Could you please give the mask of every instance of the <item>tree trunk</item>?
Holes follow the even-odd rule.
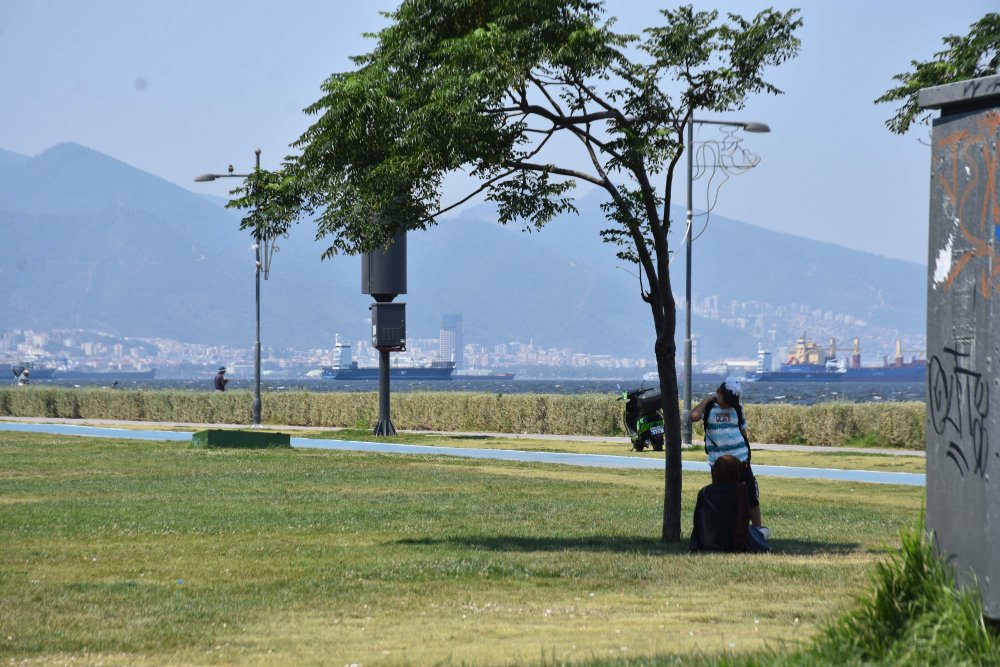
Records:
[[[671,543],[681,541],[681,501],[682,479],[681,440],[681,424],[678,385],[676,371],[676,345],[675,341],[676,315],[675,304],[671,294],[663,310],[663,325],[658,333],[655,348],[657,367],[660,379],[662,406],[664,418],[664,438],[665,460],[664,497],[662,541]]]

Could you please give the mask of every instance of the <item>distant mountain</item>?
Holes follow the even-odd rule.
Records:
[[[31,158],[26,156],[6,150],[0,149],[0,168],[7,166],[14,166]]]
[[[187,190],[93,150],[74,144],[60,144],[32,158],[0,151],[0,237],[7,256],[0,266],[0,328],[95,328],[122,335],[165,337],[191,342],[245,344],[253,339],[254,269],[249,234],[239,231],[239,215],[223,208],[224,202]],[[489,345],[516,340],[598,354],[652,358],[653,333],[649,308],[640,300],[635,268],[623,265],[597,235],[604,223],[596,195],[579,198],[580,216],[564,216],[539,233],[497,225],[488,206],[475,207],[408,238],[408,275],[407,332],[411,338],[436,338],[443,313],[462,312],[466,341]],[[809,328],[818,337],[839,329],[822,323],[847,313],[867,324],[843,327],[843,335],[923,335],[925,268],[778,233],[715,217],[694,245],[694,302],[713,296],[722,309],[751,302],[811,311],[809,315],[775,312],[750,324],[736,318],[694,319],[702,358],[754,355],[758,339],[787,345],[817,309],[820,321]],[[315,241],[312,223],[303,223],[279,243],[269,279],[261,285],[263,344],[279,347],[329,347],[336,332],[354,341],[369,336],[369,297],[361,295],[360,261],[356,256],[319,261],[326,243]],[[683,294],[683,260],[672,271],[675,293]],[[678,316],[678,342],[683,335],[683,315]]]

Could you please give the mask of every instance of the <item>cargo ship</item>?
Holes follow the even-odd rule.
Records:
[[[719,383],[731,377],[731,373],[727,367],[724,366],[720,367],[712,367],[701,369],[696,369],[692,371],[692,382]],[[655,371],[644,373],[642,377],[644,382],[651,382],[659,385],[660,381],[659,373]],[[682,366],[677,366],[677,376],[678,382],[683,384],[685,376],[684,370]]]
[[[452,375],[452,379],[457,380],[466,380],[510,381],[514,379],[516,373],[500,373],[483,369],[464,369],[460,372]]]
[[[339,363],[335,366],[323,366],[321,370],[321,377],[325,379],[342,380],[379,380],[379,367],[361,367],[352,358],[351,346],[336,336],[335,353]],[[455,369],[454,361],[436,361],[426,366],[390,366],[390,380],[431,380],[436,381],[451,380]]]
[[[854,338],[852,354],[849,361],[837,358],[836,340],[831,339],[829,351],[824,350],[804,335],[797,340],[795,349],[777,371],[772,370],[771,353],[759,348],[756,370],[745,379],[760,382],[901,382],[916,383],[926,381],[927,360],[915,357],[908,361],[904,361],[900,342],[897,340],[895,359],[891,364],[886,357],[882,366],[862,366],[860,362],[860,347],[858,338]]]

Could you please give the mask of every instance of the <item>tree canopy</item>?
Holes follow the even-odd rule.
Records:
[[[921,89],[1000,73],[1000,13],[989,13],[970,26],[970,32],[963,36],[950,35],[943,38],[945,49],[934,54],[933,58],[927,61],[911,61],[913,71],[897,74],[892,79],[901,83],[874,101],[880,103],[903,102],[894,116],[886,121],[886,125],[893,133],[905,134],[914,122],[926,124],[932,116],[932,112],[920,110],[918,98]]]
[[[694,110],[724,112],[741,108],[748,94],[779,91],[760,76],[763,69],[795,55],[799,44],[792,34],[799,23],[794,12],[765,11],[750,21],[734,16],[720,25],[717,12],[696,12],[689,6],[661,12],[665,25],[647,29],[642,37],[614,32],[614,20],[602,20],[602,3],[585,0],[410,0],[389,15],[393,23],[375,36],[376,49],[353,59],[357,70],[332,75],[322,86],[324,95],[306,111],[319,119],[294,145],[303,151],[293,164],[320,213],[320,231],[331,236],[331,250],[352,252],[377,246],[400,228],[423,229],[458,202],[441,202],[442,178],[460,170],[479,182],[469,195],[482,194],[497,205],[500,222],[523,221],[538,227],[573,206],[567,193],[577,179],[607,189],[618,205],[618,224],[669,224],[663,204],[663,184],[651,178],[671,167],[683,150],[683,127]],[[560,134],[575,138],[580,152],[568,159],[553,150]]]
[[[646,284],[641,296],[650,306],[656,337],[655,353],[663,387],[668,462],[663,539],[680,539],[680,436],[674,339],[676,314],[669,273],[670,190],[677,164],[685,148],[685,129],[697,112],[724,113],[741,109],[751,94],[781,92],[762,77],[765,70],[798,54],[798,12],[766,10],[749,19],[685,6],[660,11],[660,23],[638,35],[616,32],[614,18],[604,18],[603,3],[589,0],[406,0],[388,16],[391,25],[374,35],[375,49],[353,59],[355,70],[332,75],[322,84],[322,97],[305,110],[317,119],[293,146],[302,152],[288,160],[279,179],[304,210],[317,211],[318,234],[332,240],[327,253],[368,251],[385,245],[400,231],[429,228],[441,214],[478,195],[495,204],[499,222],[542,227],[560,213],[575,210],[570,192],[577,182],[586,182],[606,191],[608,227],[601,233],[620,257],[638,263]],[[470,179],[468,191],[453,201],[441,201],[443,179],[458,172]],[[295,218],[280,198],[278,228]],[[252,208],[255,199],[249,189],[239,205]]]

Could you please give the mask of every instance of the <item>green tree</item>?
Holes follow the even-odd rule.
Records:
[[[878,103],[903,102],[893,117],[886,121],[886,125],[893,133],[905,134],[914,122],[926,124],[932,116],[932,112],[920,110],[918,98],[921,89],[1000,73],[1000,13],[989,13],[971,25],[969,34],[964,36],[949,35],[943,38],[945,49],[934,54],[933,59],[923,62],[915,60],[910,61],[914,71],[897,74],[892,79],[901,83],[874,101]]]
[[[671,189],[677,164],[684,151],[684,129],[697,111],[724,112],[740,109],[751,94],[781,92],[762,78],[763,70],[794,56],[799,48],[797,11],[764,11],[749,20],[733,14],[721,22],[717,12],[695,12],[691,6],[661,11],[662,25],[646,29],[641,36],[614,32],[614,19],[604,20],[603,3],[584,0],[406,0],[388,15],[391,25],[372,37],[378,42],[372,52],[352,59],[357,69],[332,75],[322,84],[323,96],[305,111],[318,118],[294,146],[302,152],[284,166],[308,210],[318,211],[318,232],[333,239],[326,254],[363,252],[387,244],[399,231],[429,228],[439,215],[478,195],[495,204],[501,224],[515,222],[540,228],[558,214],[575,210],[569,192],[581,180],[607,192],[605,241],[614,245],[619,258],[640,264],[640,295],[649,304],[656,334],[655,355],[662,385],[667,444],[663,540],[680,540],[681,444],[675,344],[676,309],[669,278]],[[463,173],[475,183],[456,201],[442,202],[442,180],[451,173]]]

